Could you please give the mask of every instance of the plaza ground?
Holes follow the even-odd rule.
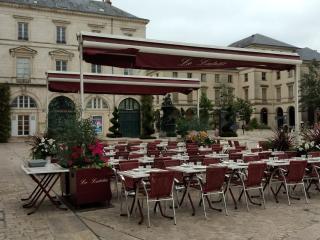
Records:
[[[293,240],[304,239],[320,239],[320,192],[312,191],[310,203],[306,205],[304,200],[293,200],[289,207],[285,195],[280,194],[280,203],[276,203],[266,189],[265,193],[267,202],[265,211],[262,207],[250,205],[250,212],[246,211],[244,200],[240,202],[238,210],[234,210],[230,197],[228,201],[229,217],[222,213],[208,210],[209,220],[204,219],[202,207],[196,207],[196,216],[191,216],[191,207],[187,203],[177,210],[177,226],[173,225],[173,221],[160,217],[160,214],[151,214],[151,228],[147,228],[146,224],[138,225],[138,216],[134,216],[130,219],[119,216],[119,203],[115,194],[112,201],[113,207],[107,209],[72,211],[64,211],[58,210],[47,201],[35,214],[28,216],[26,210],[22,208],[21,198],[26,197],[34,185],[31,179],[23,173],[20,167],[23,160],[29,156],[29,144],[19,143],[0,144],[0,207],[5,210],[5,222],[0,221],[0,239],[37,239],[41,240],[48,239],[104,239],[108,240],[163,239],[248,239],[289,239]],[[248,141],[248,144],[253,145],[258,141],[271,135],[271,131],[254,131],[239,136],[240,141]],[[194,192],[193,198],[196,205],[200,196]],[[171,215],[171,210],[167,208],[167,213]],[[56,186],[56,191],[59,192],[59,186]]]

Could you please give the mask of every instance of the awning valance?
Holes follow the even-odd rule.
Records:
[[[296,53],[273,51],[264,51],[252,49],[248,49],[227,47],[221,47],[180,43],[161,41],[133,38],[122,36],[118,36],[85,32],[80,32],[79,36],[83,49],[83,59],[87,62],[94,64],[114,66],[116,67],[155,70],[189,70],[212,69],[221,69],[241,67],[250,67],[281,70],[293,68],[297,64],[301,63],[300,57]]]
[[[175,92],[187,94],[194,90],[200,89],[200,80],[196,79],[170,78],[152,77],[138,76],[116,75],[94,74],[90,73],[86,73],[83,75],[84,79],[84,93],[107,94],[136,95],[164,95],[168,93]],[[80,74],[72,72],[55,72],[47,72],[48,86],[49,90],[53,92],[75,93],[80,91]]]

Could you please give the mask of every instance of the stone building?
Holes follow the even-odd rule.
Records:
[[[0,82],[9,82],[11,91],[12,116],[12,136],[29,136],[46,130],[47,104],[50,110],[58,111],[62,116],[80,104],[80,94],[64,94],[50,93],[47,97],[46,72],[51,70],[79,72],[79,60],[78,45],[76,34],[81,31],[88,31],[145,38],[148,20],[134,16],[115,7],[110,1],[74,0],[0,0]],[[221,86],[225,84],[236,97],[247,99],[253,103],[255,109],[254,116],[261,122],[273,127],[285,125],[294,126],[294,71],[274,71],[248,68],[234,69],[174,72],[166,71],[159,72],[151,71],[139,71],[131,69],[122,69],[103,66],[84,64],[85,72],[129,75],[133,74],[158,76],[190,78],[201,78],[201,92],[205,94],[216,104],[220,101]],[[105,136],[108,131],[110,117],[115,106],[120,108],[120,118],[125,136],[139,136],[140,130],[140,109],[139,96],[101,95],[85,94],[85,116],[90,117],[96,122],[98,134]],[[253,48],[274,51],[281,51],[298,52],[303,60],[302,75],[305,70],[305,65],[313,59],[320,60],[320,53],[308,48],[299,48],[256,33],[249,37],[231,44],[230,47]],[[173,101],[178,108],[191,109],[196,107],[198,93],[194,92],[187,96],[175,93],[172,94]],[[302,114],[302,120],[312,122],[314,111],[310,111]],[[154,101],[156,109],[161,107],[162,96],[155,96]]]
[[[233,95],[240,98],[248,100],[253,104],[254,108],[253,116],[260,122],[273,128],[281,127],[286,124],[290,127],[294,127],[295,123],[295,88],[294,84],[295,74],[295,70],[287,71],[277,71],[265,69],[245,68],[204,71],[174,72],[170,71],[162,72],[148,72],[152,77],[156,75],[170,77],[176,77],[197,78],[201,79],[201,92],[206,94],[209,99],[217,106],[220,100],[221,90],[222,85],[226,86]],[[307,64],[314,59],[320,62],[320,53],[309,48],[300,48],[271,38],[260,34],[256,34],[231,44],[230,47],[247,48],[251,48],[270,51],[293,52],[298,53],[303,61],[301,68],[301,77],[307,70]],[[179,108],[190,109],[195,108],[197,103],[197,91],[185,96],[180,94],[172,93],[173,103]],[[311,124],[314,122],[314,112],[312,109],[305,112],[300,112],[302,121]],[[159,108],[161,103],[161,98],[156,97],[155,103]]]
[[[46,115],[47,101],[50,108],[54,107],[62,113],[79,105],[79,94],[65,94],[49,93],[47,100],[46,71],[50,70],[79,72],[79,64],[78,44],[76,34],[81,31],[88,31],[145,38],[148,20],[136,17],[113,6],[110,1],[101,2],[88,0],[0,0],[0,82],[8,82],[10,85],[12,101],[12,136],[28,136],[46,130]],[[102,124],[98,133],[105,136],[109,126],[109,118],[114,106],[122,106],[123,110],[130,110],[138,105],[139,97],[104,95],[100,96],[85,94],[86,116],[92,116],[98,124]],[[139,74],[130,69],[122,69],[86,64],[84,68],[86,72],[122,74]]]

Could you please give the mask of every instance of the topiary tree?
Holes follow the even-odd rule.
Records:
[[[142,121],[142,131],[141,138],[145,139],[149,139],[153,137],[150,136],[155,133],[154,124],[155,119],[154,119],[153,100],[153,96],[149,95],[145,95],[141,97],[141,101]]]
[[[168,94],[163,100],[162,106],[161,109],[163,111],[163,115],[161,119],[161,130],[165,132],[167,137],[175,137],[176,135],[176,114],[177,110],[174,106],[171,100],[170,94]]]
[[[109,131],[112,133],[107,134],[107,137],[113,138],[122,137],[122,134],[120,132],[119,127],[120,129],[119,118],[119,112],[117,107],[115,107],[113,113],[112,112],[113,118],[110,119],[110,121],[112,124],[112,125],[109,129]]]
[[[200,124],[206,128],[207,129],[209,129],[209,123],[210,115],[213,109],[213,105],[210,99],[209,100],[206,94],[202,94],[200,100]]]
[[[0,142],[7,142],[10,136],[11,127],[10,118],[10,91],[9,84],[7,83],[1,83],[0,86]]]

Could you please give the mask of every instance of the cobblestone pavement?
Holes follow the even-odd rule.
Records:
[[[20,168],[21,160],[28,155],[28,145],[23,143],[12,143],[8,144],[0,144],[0,208],[4,209],[6,214],[5,223],[0,220],[0,239],[105,239],[111,240],[118,239],[124,240],[147,239],[248,239],[289,239],[293,240],[302,239],[320,239],[320,193],[313,191],[311,195],[310,204],[305,204],[304,200],[293,200],[292,206],[288,206],[284,194],[280,198],[280,203],[276,204],[266,190],[267,205],[265,210],[258,206],[250,206],[250,211],[246,212],[245,203],[241,202],[238,209],[234,210],[230,201],[228,201],[229,217],[222,213],[208,210],[209,219],[205,220],[201,207],[196,207],[196,216],[191,216],[190,205],[185,205],[177,211],[177,226],[173,225],[173,221],[161,217],[157,214],[151,214],[151,228],[147,228],[145,224],[137,225],[138,217],[133,215],[130,219],[119,216],[119,203],[115,195],[112,203],[114,207],[108,209],[90,210],[82,210],[76,213],[70,210],[66,211],[59,210],[50,205],[48,200],[35,215],[27,216],[27,211],[22,208],[20,198],[25,197],[34,185],[30,178],[24,175]],[[199,199],[198,193],[193,192],[194,203]],[[166,213],[171,214],[169,207]]]

